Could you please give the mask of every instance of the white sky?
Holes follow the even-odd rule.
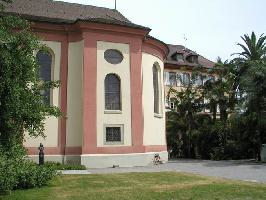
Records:
[[[224,60],[229,59],[232,53],[241,52],[240,48],[236,46],[236,43],[241,42],[240,36],[244,34],[250,34],[253,30],[258,36],[266,31],[266,0],[117,0],[117,10],[134,23],[148,27],[152,29],[150,34],[166,43],[175,44],[182,44],[202,55],[214,61],[219,56]],[[114,0],[60,0],[63,1],[98,6],[110,8],[114,8]],[[185,34],[187,41],[183,40]]]

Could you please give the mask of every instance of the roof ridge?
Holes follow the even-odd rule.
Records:
[[[181,63],[178,61],[173,59],[172,56],[174,54],[179,52],[183,54],[186,57],[194,54],[198,56],[199,60],[198,59],[199,64],[207,68],[210,68],[214,66],[215,62],[212,61],[199,54],[199,53],[186,47],[182,45],[178,45],[168,44],[170,51],[165,62],[165,63],[169,64],[180,65],[186,65],[191,66],[194,64],[186,62],[185,63]]]
[[[92,5],[88,4],[76,3],[70,2],[66,2],[62,0],[41,0],[44,1],[52,1],[50,2],[55,3],[59,2],[57,3],[69,4],[82,6],[86,6],[91,7],[103,9],[114,11],[118,11],[116,12],[120,13],[118,10],[110,8],[99,6]]]

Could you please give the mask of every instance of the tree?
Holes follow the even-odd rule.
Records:
[[[251,61],[265,59],[266,53],[266,45],[265,40],[266,42],[266,36],[263,35],[265,34],[261,34],[258,40],[257,39],[256,35],[253,31],[250,36],[246,34],[243,36],[241,36],[241,37],[244,42],[244,44],[238,43],[237,45],[241,47],[244,50],[240,53],[236,53],[239,55],[245,60],[247,60]]]
[[[219,127],[223,126],[223,131],[219,128],[219,133],[223,133],[223,150],[226,151],[228,131],[228,118],[229,114],[233,111],[235,103],[236,103],[235,98],[236,85],[235,82],[235,76],[233,72],[233,66],[231,62],[226,61],[224,62],[218,57],[216,65],[210,70],[209,69],[209,74],[213,74],[214,78],[207,80],[203,86],[202,92],[205,99],[207,99],[207,107],[211,107],[210,111],[213,116],[213,123],[214,127]],[[219,119],[216,118],[217,112],[219,115]]]
[[[183,87],[179,90],[171,87],[168,93],[167,98],[171,99],[175,106],[175,107],[168,115],[167,125],[168,131],[168,136],[170,136],[168,140],[173,143],[182,138],[182,144],[185,146],[187,157],[192,157],[192,149],[193,143],[195,152],[197,148],[196,146],[197,142],[192,143],[193,139],[197,138],[197,119],[196,115],[200,112],[202,108],[202,104],[203,100],[200,93],[195,85],[196,79],[198,78],[198,74],[196,71],[192,76],[188,85],[183,84]]]
[[[54,116],[58,117],[61,115],[59,108],[42,103],[44,102],[44,96],[41,95],[42,91],[56,87],[58,87],[59,82],[45,82],[40,79],[39,71],[39,67],[34,53],[41,49],[45,49],[45,47],[41,45],[38,38],[31,32],[30,23],[23,19],[13,16],[2,15],[0,18],[0,145],[8,151],[13,144],[22,144],[24,137],[24,133],[28,132],[30,136],[35,137],[40,136],[44,136],[44,122],[47,116]],[[8,2],[8,0],[3,0],[0,5],[3,7],[3,2]]]
[[[220,119],[221,121],[225,123],[227,121],[228,117],[228,112],[234,108],[235,100],[235,91],[236,87],[235,82],[235,76],[233,72],[233,66],[231,62],[225,61],[224,63],[219,56],[215,65],[208,73],[213,75],[215,78],[207,80],[203,86],[203,96],[209,100],[209,102],[215,102],[214,104],[219,107]],[[212,109],[216,111],[217,113],[217,109]],[[215,118],[214,122],[217,119]]]
[[[261,35],[257,41],[256,33],[252,32],[251,36],[245,35],[241,37],[245,44],[238,44],[243,50],[243,52],[237,54],[241,57],[235,59],[235,63],[239,69],[238,73],[239,81],[239,85],[243,94],[246,94],[242,97],[245,106],[244,111],[244,117],[247,117],[249,119],[247,124],[248,128],[252,133],[255,146],[256,150],[256,156],[260,161],[260,151],[262,143],[265,139],[265,125],[263,124],[265,116],[266,108],[266,93],[265,95],[266,84],[266,36]]]

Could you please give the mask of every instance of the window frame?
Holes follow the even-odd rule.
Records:
[[[122,63],[124,59],[124,56],[122,52],[121,51],[117,49],[113,49],[111,48],[112,49],[108,49],[104,51],[104,60],[108,63],[113,65],[117,65]],[[122,56],[118,59],[120,60],[118,61],[111,60],[115,58],[110,57],[110,53],[111,55],[112,53],[116,53],[117,55]]]
[[[124,145],[124,125],[122,124],[104,124],[104,145]],[[107,131],[105,130],[108,128],[120,128],[121,140],[122,141],[116,141],[118,142],[110,141],[112,142],[107,141],[106,135]]]
[[[104,79],[104,113],[107,114],[121,114],[122,112],[122,85],[121,81],[122,83],[120,76],[114,73],[110,73],[106,74],[106,75]],[[112,75],[116,77],[119,81],[119,109],[107,109],[106,106],[106,79],[109,75]]]
[[[176,108],[175,102],[173,97],[169,99],[169,107],[171,110],[175,110]]]

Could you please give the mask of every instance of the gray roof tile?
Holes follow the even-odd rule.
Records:
[[[151,30],[149,28],[138,25],[131,22],[118,11],[114,9],[110,9],[106,8],[87,5],[82,5],[80,4],[63,2],[50,0],[13,0],[12,4],[7,6],[5,10],[6,13],[14,14],[18,14],[30,20],[46,22],[61,23],[74,23],[79,20],[103,23],[120,25],[127,26],[135,28],[139,28]]]
[[[215,64],[215,63],[207,59],[193,51],[181,45],[173,45],[169,44],[168,46],[170,51],[165,62],[167,64],[177,65],[182,66],[187,66],[194,67],[199,65],[197,64],[188,62],[186,59],[188,56],[193,55],[198,55],[198,63],[203,67],[208,68],[212,68]],[[183,55],[184,59],[184,62],[180,61],[177,61],[172,58],[173,54],[176,54],[174,53],[179,53]]]

